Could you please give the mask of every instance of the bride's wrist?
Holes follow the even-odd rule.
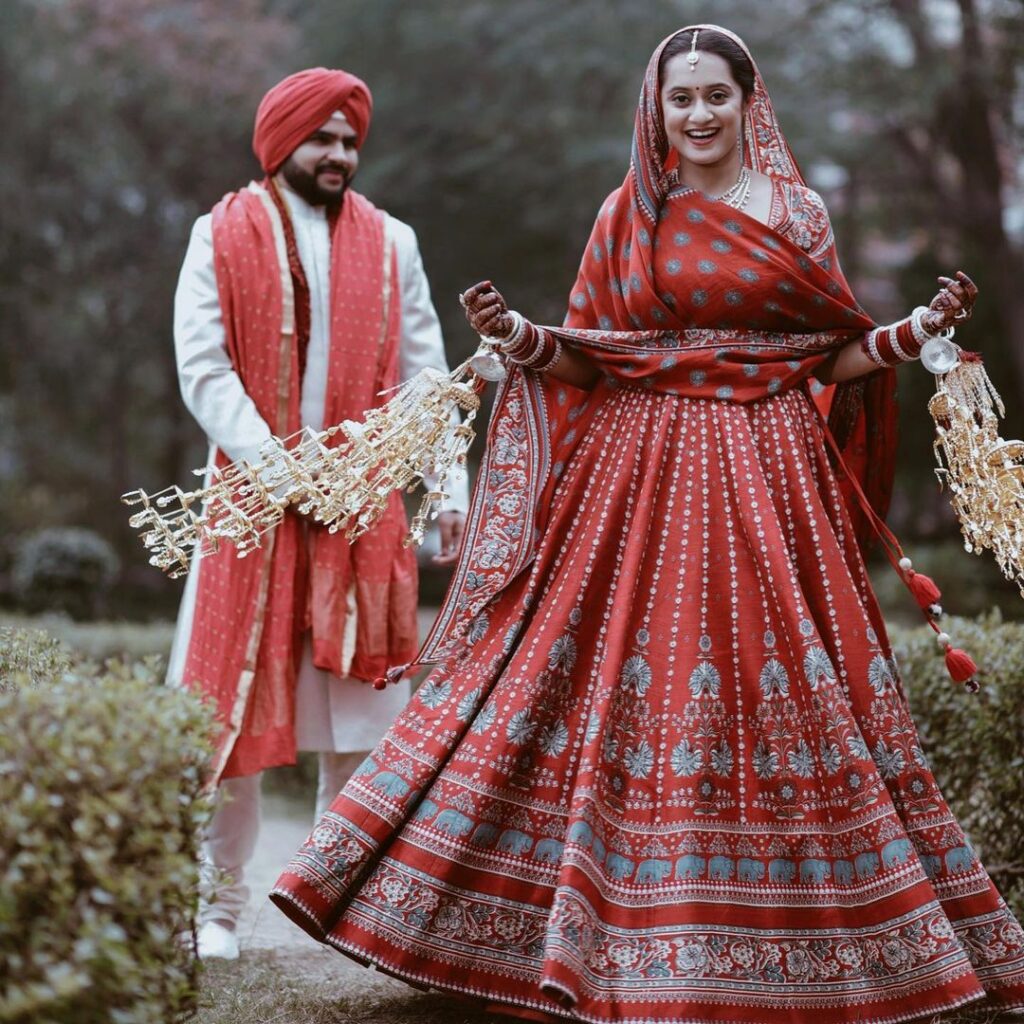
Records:
[[[936,333],[925,327],[924,314],[928,312],[927,307],[917,307],[911,315],[895,323],[874,328],[866,333],[861,340],[861,349],[878,367],[890,367],[918,359],[923,345]]]
[[[507,310],[505,315],[511,320],[511,326],[503,335],[497,338],[500,350],[507,355],[522,344],[528,323],[522,315],[513,310]]]
[[[560,360],[562,353],[562,345],[560,339],[530,322],[514,311],[509,311],[514,320],[515,326],[511,334],[499,343],[499,350],[512,362],[542,372],[552,369]]]
[[[923,337],[922,343],[941,334],[944,328],[941,323],[936,325],[934,311],[928,307],[920,306],[913,311],[912,319],[919,335]]]

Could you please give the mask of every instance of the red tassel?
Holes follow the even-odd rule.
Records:
[[[978,667],[968,653],[959,648],[950,647],[946,649],[945,659],[947,670],[953,681],[959,684],[969,684],[967,688],[978,672]],[[976,685],[973,689],[977,689]]]
[[[384,690],[389,683],[398,683],[410,668],[411,664],[404,664],[388,669],[384,676],[376,678],[373,682],[374,689],[379,690]]]
[[[905,580],[908,587],[920,608],[927,611],[932,605],[938,604],[941,598],[941,592],[932,579],[926,575],[909,570],[905,576]]]

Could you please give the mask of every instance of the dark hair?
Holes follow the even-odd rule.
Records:
[[[755,75],[753,66],[743,49],[734,40],[719,32],[708,29],[699,29],[697,40],[696,51],[712,53],[723,58],[729,66],[733,76],[741,90],[744,100],[748,100],[754,91]],[[674,57],[691,51],[693,30],[684,30],[672,37],[663,49],[659,63],[659,82],[663,79],[665,64]]]

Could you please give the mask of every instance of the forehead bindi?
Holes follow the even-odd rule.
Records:
[[[726,88],[739,91],[739,87],[726,60],[719,55],[698,50],[700,60],[692,70],[685,54],[677,54],[666,63],[663,73],[663,92],[674,90],[684,90],[695,93],[708,92],[715,88]]]

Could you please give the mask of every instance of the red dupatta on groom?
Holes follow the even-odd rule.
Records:
[[[194,618],[183,676],[186,684],[214,699],[221,731],[213,772],[217,778],[244,775],[295,760],[295,685],[305,629],[311,629],[314,664],[333,673],[370,681],[417,649],[417,573],[414,553],[403,545],[407,524],[400,494],[394,493],[378,526],[354,542],[288,515],[277,525],[264,548],[240,560],[230,544],[201,560]],[[274,433],[281,438],[298,430],[303,351],[302,324],[296,306],[302,299],[290,260],[285,204],[273,202],[270,181],[227,195],[213,211],[215,265],[228,354],[251,399]],[[330,340],[325,416],[327,424],[360,417],[365,410],[382,403],[381,392],[397,384],[401,313],[394,252],[385,235],[384,214],[351,189],[332,228]],[[354,586],[357,612],[356,643],[351,666],[343,665],[342,649],[349,589]],[[217,466],[229,460],[218,451]]]
[[[762,79],[755,66],[755,89],[744,121],[745,163],[774,179],[788,207],[788,219],[775,230],[726,205],[679,186],[671,169],[659,94],[658,71],[661,52],[671,36],[656,49],[647,68],[635,122],[631,164],[624,183],[605,201],[591,232],[563,328],[546,328],[596,363],[606,377],[591,395],[512,364],[497,396],[458,567],[443,608],[416,662],[439,663],[456,653],[477,616],[532,560],[555,486],[605,387],[634,386],[690,398],[743,403],[756,402],[800,386],[814,391],[848,469],[860,481],[877,513],[885,514],[894,470],[896,419],[894,372],[888,370],[828,389],[807,378],[835,350],[874,326],[852,295],[837,262],[826,212],[804,183],[780,129]],[[870,537],[867,518],[848,492],[847,503],[862,546]],[[698,25],[682,30],[711,29],[743,42],[718,26]]]

